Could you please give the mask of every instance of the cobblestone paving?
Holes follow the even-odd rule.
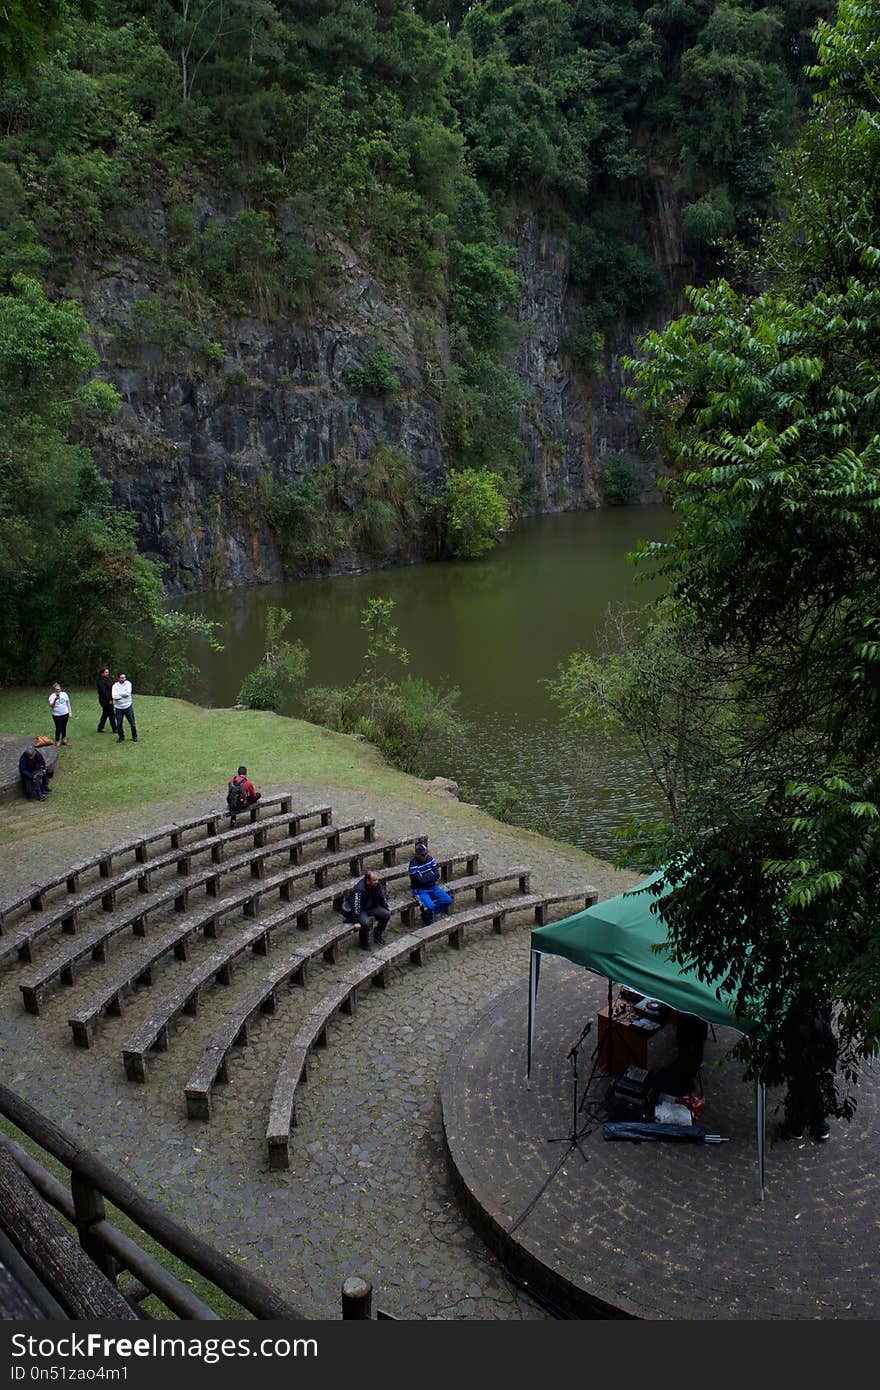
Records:
[[[193,1228],[272,1283],[313,1318],[338,1318],[341,1279],[355,1272],[373,1280],[378,1305],[403,1318],[542,1319],[544,1312],[515,1288],[458,1211],[448,1177],[441,1139],[439,1085],[446,1056],[459,1033],[494,994],[521,979],[528,965],[528,927],[522,917],[505,935],[475,934],[460,953],[438,943],[427,952],[424,968],[395,971],[387,991],[365,991],[355,1017],[335,1020],[327,1052],[321,1052],[300,1095],[290,1173],[269,1172],[263,1136],[276,1068],[303,1011],[355,956],[343,950],[339,967],[314,963],[307,990],[285,993],[277,1016],[258,1025],[253,1043],[230,1057],[231,1084],[216,1091],[210,1124],[187,1121],[182,1088],[224,1006],[252,984],[260,960],[246,958],[230,986],[206,991],[198,1017],[181,1019],[168,1053],[151,1054],[147,1084],[126,1083],[119,1050],[157,998],[214,947],[198,937],[187,966],[171,960],[159,967],[153,989],[136,992],[119,1018],[101,1020],[93,1050],[73,1047],[66,1018],[143,942],[126,935],[115,940],[104,963],[82,969],[73,988],[51,990],[39,1019],[24,1013],[17,988],[23,966],[0,968],[0,1041],[2,1074],[9,1084],[70,1129]],[[433,803],[422,813],[392,800],[376,806],[369,797],[325,786],[296,787],[295,808],[329,800],[336,820],[374,814],[379,837],[427,829],[435,852],[476,847],[484,870],[527,861],[533,868],[533,889],[550,889],[592,883],[607,897],[633,880],[574,849],[485,820],[469,826],[459,807]],[[150,807],[0,849],[3,894],[155,825],[217,809],[217,798],[194,797]],[[270,958],[293,942],[294,927],[279,936]],[[26,815],[32,808],[16,804],[2,815]],[[336,919],[316,913],[313,931]],[[57,947],[54,940],[39,950],[39,962]]]
[[[741,1083],[737,1066],[713,1066],[737,1040],[734,1031],[721,1028],[707,1044],[704,1078],[707,1101],[704,1124],[730,1141],[720,1145],[607,1143],[600,1123],[580,1113],[585,1159],[566,1144],[548,1145],[547,1137],[571,1132],[570,1072],[560,1040],[575,1041],[586,1019],[605,1003],[605,982],[561,960],[547,960],[542,971],[532,1089],[522,1086],[527,1054],[522,1023],[527,1011],[527,983],[521,980],[463,1029],[450,1052],[442,1091],[451,1153],[468,1190],[507,1244],[509,1257],[531,1273],[530,1261],[562,1274],[577,1307],[592,1298],[643,1318],[750,1319],[875,1318],[880,1310],[880,1232],[876,1077],[870,1072],[860,1090],[858,1115],[850,1127],[832,1120],[832,1142],[778,1143],[767,1152],[765,1201],[758,1196],[753,1092]],[[771,1112],[781,1097],[771,1096]]]

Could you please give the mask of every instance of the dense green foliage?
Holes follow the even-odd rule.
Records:
[[[70,10],[55,39],[54,58],[25,88],[8,84],[3,96],[7,163],[23,176],[28,203],[57,248],[124,241],[132,233],[125,214],[148,189],[162,198],[180,273],[224,297],[254,299],[273,271],[288,286],[309,251],[279,212],[286,198],[294,218],[329,217],[352,237],[368,231],[372,253],[393,274],[433,288],[448,261],[452,268],[451,300],[466,323],[476,270],[489,313],[477,322],[477,339],[492,332],[493,297],[508,293],[496,215],[484,194],[533,198],[576,219],[580,274],[614,260],[613,294],[645,296],[643,255],[631,182],[656,165],[679,175],[695,203],[707,198],[742,224],[769,193],[772,143],[789,133],[810,20],[824,7],[791,3],[770,10],[751,3],[696,6],[551,0],[509,5],[493,0],[470,6],[462,23],[440,23],[432,6],[331,0],[112,0],[97,0],[91,24]],[[247,203],[230,215],[196,219],[193,198],[205,187]],[[54,0],[39,1],[56,22],[66,11]]]
[[[25,673],[70,678],[96,672],[102,664],[125,660],[126,667],[139,673],[149,666],[154,689],[178,691],[189,670],[183,653],[191,631],[209,629],[183,614],[164,612],[159,567],[136,552],[133,517],[110,505],[109,488],[77,436],[88,421],[112,417],[119,398],[108,384],[88,378],[98,361],[85,339],[86,323],[77,305],[66,301],[51,303],[36,280],[14,275],[10,294],[0,296],[0,598],[0,679],[20,681]]]
[[[364,366],[350,368],[346,374],[346,381],[353,391],[379,395],[394,395],[400,388],[400,381],[394,360],[384,347],[379,346],[370,353]]]
[[[605,499],[608,504],[618,506],[629,505],[638,501],[640,492],[640,485],[638,476],[634,466],[626,457],[614,456],[608,459],[603,468],[603,487]]]
[[[724,982],[764,1028],[751,1049],[751,1067],[773,1082],[799,1066],[783,1053],[787,1024],[836,999],[845,1076],[880,1043],[880,942],[877,931],[880,879],[880,234],[878,90],[880,79],[880,7],[875,0],[842,0],[836,25],[819,25],[819,101],[798,146],[781,170],[786,217],[770,225],[758,250],[758,292],[741,293],[723,280],[690,294],[691,312],[645,341],[646,360],[636,366],[640,392],[655,415],[675,465],[668,492],[680,522],[670,541],[653,551],[671,586],[662,622],[601,673],[580,663],[586,696],[574,700],[586,714],[609,688],[625,723],[641,718],[674,763],[675,813],[646,837],[640,854],[668,866],[671,890],[662,903],[679,959]],[[652,712],[646,675],[660,642],[666,657],[663,697]],[[689,709],[676,702],[675,693],[702,690]],[[853,1097],[845,1094],[834,1102],[841,1113],[851,1113]]]
[[[516,210],[527,208],[570,238],[572,280],[584,304],[567,349],[585,370],[594,364],[610,325],[657,302],[668,287],[645,230],[658,179],[684,201],[692,250],[748,223],[771,197],[772,145],[788,137],[800,94],[807,28],[828,0],[789,0],[771,10],[755,0],[699,5],[628,0],[491,0],[452,6],[391,0],[12,0],[0,9],[0,289],[7,317],[23,312],[19,274],[41,282],[55,331],[74,314],[59,304],[94,271],[133,256],[143,284],[112,343],[116,359],[202,378],[228,368],[223,338],[231,315],[307,316],[333,305],[337,266],[333,235],[349,239],[374,276],[389,281],[419,309],[422,379],[443,417],[449,478],[419,479],[408,456],[381,444],[365,462],[340,458],[305,476],[265,476],[253,490],[231,475],[227,499],[272,528],[285,564],[296,571],[327,567],[346,549],[379,558],[409,552],[414,534],[438,553],[477,554],[519,508],[541,503],[540,480],[529,470],[521,435],[528,394],[511,370],[521,286],[508,242]],[[44,659],[86,662],[117,647],[114,633],[154,632],[159,654],[182,636],[178,619],[161,635],[157,571],[137,559],[131,519],[114,511],[83,445],[112,398],[93,385],[65,421],[15,395],[3,440],[6,527],[4,673],[25,659],[39,595]],[[338,385],[393,403],[408,386],[394,347],[377,329],[375,342]],[[50,361],[30,363],[34,401],[58,396]],[[73,585],[74,600],[55,612],[53,582]],[[101,364],[68,356],[66,371],[80,377]]]
[[[452,554],[464,558],[473,558],[483,554],[492,548],[499,532],[509,523],[509,510],[503,491],[503,479],[493,472],[463,469],[449,474],[444,495],[445,529]]]

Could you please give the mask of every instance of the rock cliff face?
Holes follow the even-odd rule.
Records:
[[[133,301],[163,294],[159,257],[119,259],[77,275],[76,289],[91,323],[105,376],[120,390],[124,405],[116,422],[88,442],[112,483],[114,500],[136,513],[142,550],[165,561],[170,593],[282,579],[284,568],[266,499],[266,479],[284,487],[322,466],[331,466],[344,496],[347,481],[369,467],[375,448],[386,444],[406,453],[426,482],[443,477],[445,447],[441,403],[444,360],[442,316],[433,306],[433,333],[423,306],[371,277],[350,245],[324,235],[320,247],[338,266],[329,308],[296,322],[231,316],[223,323],[222,346],[208,360],[126,337]],[[532,394],[521,421],[524,442],[546,509],[600,505],[602,465],[609,454],[623,455],[640,466],[644,497],[652,495],[653,467],[639,453],[640,421],[625,397],[619,355],[631,350],[645,324],[626,325],[606,347],[601,370],[587,380],[567,363],[563,343],[579,306],[569,284],[569,248],[565,236],[541,231],[534,217],[523,213],[511,233],[524,288],[519,313],[522,335],[513,368]],[[355,392],[347,383],[347,372],[363,365],[380,343],[396,360],[401,389],[391,397]],[[681,254],[675,207],[659,195],[650,221],[659,260],[671,267]],[[405,547],[381,557],[386,563],[420,559],[427,550],[415,534]],[[161,208],[148,210],[144,224],[159,249],[165,236]],[[363,568],[378,561],[350,547],[334,567]]]

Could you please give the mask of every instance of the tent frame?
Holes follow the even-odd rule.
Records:
[[[534,1034],[542,955],[547,954],[531,947],[530,955],[528,1010],[527,1063],[526,1086],[530,1091],[534,1051]],[[758,1079],[755,1084],[755,1117],[757,1156],[760,1201],[764,1202],[765,1194],[766,1114],[766,1086]],[[610,977],[606,976],[610,1000],[613,982]],[[579,966],[602,978],[601,974],[587,966]],[[628,987],[626,981],[620,980],[618,984]],[[703,1017],[695,1011],[695,1017]]]

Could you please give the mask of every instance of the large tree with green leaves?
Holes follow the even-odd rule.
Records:
[[[188,670],[184,650],[190,633],[207,628],[197,619],[165,611],[159,566],[137,553],[132,515],[110,505],[109,484],[102,478],[82,440],[83,429],[113,416],[119,403],[116,390],[93,376],[98,357],[85,341],[86,322],[76,303],[50,301],[37,281],[16,274],[11,293],[0,298],[0,681],[23,682],[57,673],[67,680],[93,674],[99,664],[126,657],[126,666],[153,664],[154,687],[177,694]]]
[[[743,1014],[761,1020],[749,1064],[772,1083],[798,1065],[781,1051],[787,1019],[831,999],[838,1000],[844,1073],[851,1078],[880,1042],[880,238],[878,94],[880,90],[880,4],[843,1],[835,24],[818,25],[817,104],[797,150],[781,163],[780,188],[786,215],[764,235],[751,293],[722,280],[690,293],[690,312],[647,340],[636,373],[639,395],[652,412],[673,464],[668,493],[679,522],[669,542],[652,550],[670,585],[663,622],[698,637],[687,653],[724,674],[723,693],[687,733],[682,754],[700,750],[699,777],[685,777],[679,811],[648,838],[653,862],[666,861],[670,890],[661,903],[677,957],[733,991]],[[840,1113],[851,1113],[852,1096],[838,1098]],[[644,642],[656,641],[656,622]]]
[[[57,30],[66,14],[77,11],[86,16],[94,15],[98,0],[4,0],[0,10],[0,79],[9,73],[21,78],[46,56],[45,40]]]

